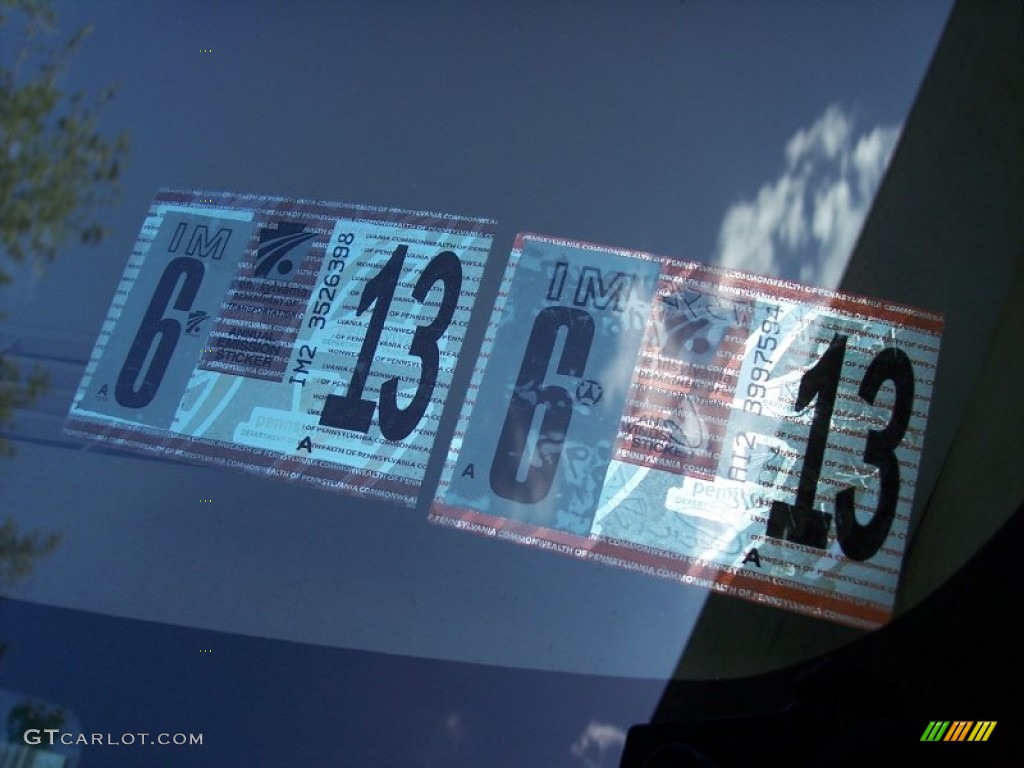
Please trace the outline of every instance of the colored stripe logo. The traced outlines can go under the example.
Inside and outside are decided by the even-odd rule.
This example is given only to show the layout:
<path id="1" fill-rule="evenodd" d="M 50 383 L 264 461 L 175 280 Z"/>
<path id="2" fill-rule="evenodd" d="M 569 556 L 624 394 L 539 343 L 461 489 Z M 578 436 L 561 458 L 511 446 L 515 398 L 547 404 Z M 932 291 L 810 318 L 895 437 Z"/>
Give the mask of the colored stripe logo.
<path id="1" fill-rule="evenodd" d="M 998 721 L 930 721 L 920 740 L 925 741 L 987 741 Z"/>

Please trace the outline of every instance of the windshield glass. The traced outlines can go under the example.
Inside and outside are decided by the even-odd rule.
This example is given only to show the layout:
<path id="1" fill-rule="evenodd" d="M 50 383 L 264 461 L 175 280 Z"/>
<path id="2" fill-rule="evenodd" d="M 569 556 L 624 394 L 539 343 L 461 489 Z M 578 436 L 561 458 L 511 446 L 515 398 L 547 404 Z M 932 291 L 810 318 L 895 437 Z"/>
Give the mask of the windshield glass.
<path id="1" fill-rule="evenodd" d="M 97 129 L 118 170 L 95 180 L 105 237 L 66 239 L 49 257 L 4 249 L 0 350 L 25 382 L 38 365 L 48 383 L 0 424 L 13 455 L 0 459 L 0 491 L 9 542 L 36 531 L 28 556 L 4 568 L 2 688 L 66 711 L 85 732 L 204 733 L 203 746 L 168 748 L 150 764 L 481 765 L 489 754 L 508 755 L 508 765 L 615 766 L 628 726 L 648 719 L 668 678 L 749 675 L 808 657 L 861 635 L 860 629 L 790 616 L 734 598 L 713 624 L 700 624 L 708 590 L 426 523 L 447 446 L 434 446 L 416 506 L 112 449 L 64 433 L 65 421 L 150 205 L 159 188 L 255 194 L 432 212 L 496 221 L 478 289 L 444 417 L 450 435 L 510 252 L 520 231 L 663 254 L 828 288 L 837 286 L 948 14 L 950 2 L 791 3 L 711 2 L 396 2 L 83 2 L 54 4 L 58 32 L 32 37 L 57 47 L 87 24 L 94 29 L 67 57 L 58 100 L 120 86 L 111 99 L 96 106 Z M 39 76 L 45 53 L 19 59 L 30 14 L 14 2 L 1 29 L 3 66 L 21 86 Z M 137 748 L 94 746 L 62 752 L 84 765 L 137 765 Z M 729 613 L 764 616 L 760 635 L 743 644 L 728 638 Z M 30 144 L 4 144 L 12 163 Z M 130 153 L 118 149 L 122 130 L 130 134 Z M 117 201 L 101 197 L 116 176 Z"/>

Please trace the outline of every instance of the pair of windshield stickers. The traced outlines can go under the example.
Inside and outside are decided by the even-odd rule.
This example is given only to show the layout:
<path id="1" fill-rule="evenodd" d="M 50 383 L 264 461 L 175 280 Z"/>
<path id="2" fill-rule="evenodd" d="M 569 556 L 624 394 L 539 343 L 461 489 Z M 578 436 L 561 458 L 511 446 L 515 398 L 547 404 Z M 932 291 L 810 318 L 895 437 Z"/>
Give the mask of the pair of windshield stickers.
<path id="1" fill-rule="evenodd" d="M 431 521 L 667 577 L 857 626 L 874 627 L 889 619 L 904 548 L 942 326 L 941 317 L 914 309 L 648 254 L 531 235 L 519 235 L 507 267 L 430 513 Z M 415 506 L 493 237 L 492 220 L 271 197 L 163 190 L 155 197 L 69 413 L 68 433 L 169 458 L 234 468 Z"/>
<path id="2" fill-rule="evenodd" d="M 905 542 L 942 328 L 942 317 L 919 310 L 679 260 L 532 235 L 518 236 L 431 511 L 432 522 L 642 571 L 855 626 L 877 627 L 890 616 Z"/>
<path id="3" fill-rule="evenodd" d="M 493 238 L 492 220 L 272 197 L 161 190 L 153 201 L 72 406 L 67 427 L 68 433 L 170 458 L 236 468 L 414 506 Z"/>

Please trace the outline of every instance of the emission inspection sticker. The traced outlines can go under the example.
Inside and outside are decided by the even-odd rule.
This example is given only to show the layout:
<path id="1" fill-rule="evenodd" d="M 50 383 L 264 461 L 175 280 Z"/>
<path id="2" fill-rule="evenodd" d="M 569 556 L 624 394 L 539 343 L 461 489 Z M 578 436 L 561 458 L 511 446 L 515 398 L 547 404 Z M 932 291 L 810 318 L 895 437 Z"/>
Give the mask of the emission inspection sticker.
<path id="1" fill-rule="evenodd" d="M 432 522 L 642 571 L 855 626 L 877 627 L 890 617 L 907 531 L 942 328 L 941 316 L 912 308 L 670 258 L 533 235 L 517 237 L 431 512 Z"/>
<path id="2" fill-rule="evenodd" d="M 493 236 L 494 223 L 490 220 L 317 201 L 161 189 L 153 201 L 72 405 L 66 432 L 175 459 L 232 467 L 412 506 L 416 501 Z"/>

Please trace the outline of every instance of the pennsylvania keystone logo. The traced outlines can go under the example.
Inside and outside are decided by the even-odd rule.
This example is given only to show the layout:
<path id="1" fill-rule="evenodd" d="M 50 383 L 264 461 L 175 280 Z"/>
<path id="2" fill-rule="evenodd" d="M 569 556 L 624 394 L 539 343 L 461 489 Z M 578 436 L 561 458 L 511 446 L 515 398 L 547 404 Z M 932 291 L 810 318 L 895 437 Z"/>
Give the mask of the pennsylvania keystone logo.
<path id="1" fill-rule="evenodd" d="M 202 323 L 208 319 L 209 319 L 209 315 L 203 311 L 190 312 L 186 323 L 186 335 L 196 335 L 199 333 Z"/>
<path id="2" fill-rule="evenodd" d="M 292 252 L 295 248 L 315 237 L 315 233 L 305 232 L 303 223 L 279 221 L 276 229 L 260 228 L 260 240 L 254 273 L 255 277 L 283 280 L 293 272 L 301 254 Z"/>

